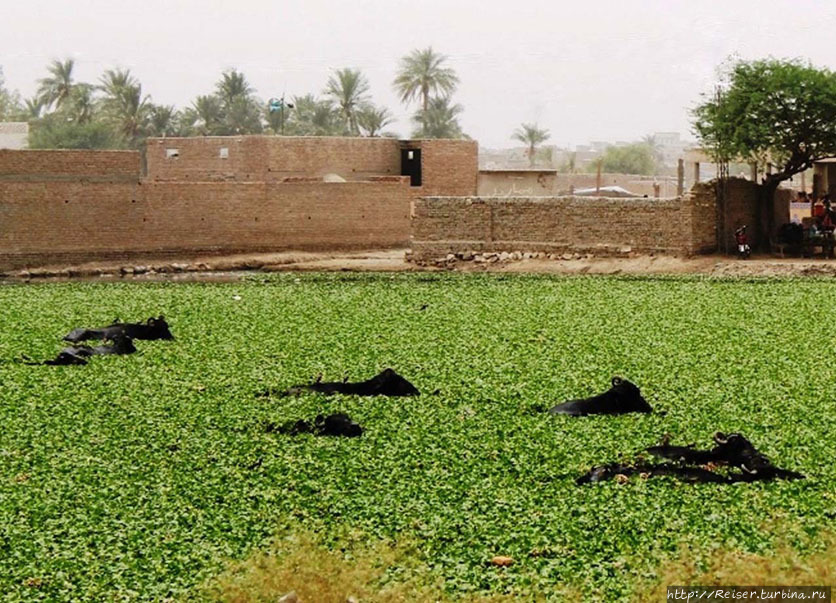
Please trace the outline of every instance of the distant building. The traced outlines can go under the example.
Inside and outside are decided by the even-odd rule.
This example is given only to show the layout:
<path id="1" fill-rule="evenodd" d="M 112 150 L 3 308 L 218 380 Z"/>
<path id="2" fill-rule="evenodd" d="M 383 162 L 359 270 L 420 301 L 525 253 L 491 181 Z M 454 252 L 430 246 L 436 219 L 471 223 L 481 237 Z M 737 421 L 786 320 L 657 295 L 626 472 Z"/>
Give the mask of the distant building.
<path id="1" fill-rule="evenodd" d="M 16 150 L 28 148 L 28 140 L 29 126 L 27 122 L 0 122 L 0 149 L 14 149 Z"/>
<path id="2" fill-rule="evenodd" d="M 652 136 L 662 157 L 662 163 L 667 166 L 675 166 L 678 159 L 682 157 L 686 150 L 694 146 L 693 142 L 682 140 L 679 132 L 655 132 Z"/>

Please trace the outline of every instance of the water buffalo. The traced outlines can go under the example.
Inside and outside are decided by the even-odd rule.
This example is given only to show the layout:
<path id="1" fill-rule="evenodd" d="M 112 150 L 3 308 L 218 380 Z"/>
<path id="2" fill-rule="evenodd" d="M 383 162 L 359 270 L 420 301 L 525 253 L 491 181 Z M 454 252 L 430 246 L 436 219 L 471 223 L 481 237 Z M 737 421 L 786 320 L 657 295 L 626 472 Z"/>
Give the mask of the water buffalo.
<path id="1" fill-rule="evenodd" d="M 118 333 L 122 333 L 133 339 L 142 340 L 174 340 L 164 316 L 148 318 L 145 323 L 122 323 L 117 321 L 105 327 L 99 328 L 76 328 L 63 338 L 65 341 L 76 342 L 87 340 L 96 340 L 111 339 Z"/>
<path id="2" fill-rule="evenodd" d="M 663 445 L 648 448 L 647 451 L 656 456 L 682 463 L 704 465 L 710 463 L 740 468 L 744 473 L 734 476 L 736 481 L 755 481 L 775 478 L 790 479 L 800 479 L 805 477 L 799 473 L 778 468 L 773 465 L 769 458 L 756 449 L 752 443 L 740 433 L 725 434 L 721 432 L 716 432 L 713 437 L 716 446 L 709 450 L 700 450 L 689 447 Z"/>
<path id="3" fill-rule="evenodd" d="M 306 391 L 318 392 L 326 395 L 339 394 L 366 396 L 417 396 L 421 393 L 407 380 L 388 367 L 376 376 L 366 381 L 356 383 L 340 382 L 323 382 L 317 381 L 310 384 L 293 387 L 282 393 L 286 395 L 298 395 Z M 269 390 L 263 395 L 270 395 Z"/>
<path id="4" fill-rule="evenodd" d="M 647 413 L 652 412 L 652 408 L 642 396 L 638 387 L 632 383 L 619 377 L 612 377 L 612 386 L 607 392 L 585 399 L 571 400 L 555 406 L 548 411 L 553 414 L 566 414 L 572 416 L 583 416 L 595 414 L 618 415 L 632 412 Z"/>
<path id="5" fill-rule="evenodd" d="M 305 420 L 299 420 L 295 422 L 284 425 L 274 430 L 284 434 L 295 435 L 306 433 L 311 433 L 317 435 L 351 437 L 358 437 L 362 435 L 363 429 L 360 425 L 352 421 L 349 416 L 343 413 L 333 413 L 326 416 L 318 415 L 312 423 Z"/>
<path id="6" fill-rule="evenodd" d="M 87 364 L 87 358 L 97 355 L 125 355 L 134 353 L 136 350 L 131 338 L 127 336 L 123 333 L 119 332 L 106 340 L 104 345 L 91 347 L 86 345 L 68 347 L 61 350 L 56 358 L 42 362 L 28 362 L 25 364 L 36 365 L 50 365 L 55 366 L 78 365 L 83 365 Z M 106 344 L 111 341 L 111 345 Z"/>
<path id="7" fill-rule="evenodd" d="M 620 476 L 629 477 L 635 475 L 639 475 L 644 478 L 648 478 L 652 476 L 668 476 L 677 477 L 687 482 L 718 483 L 729 483 L 728 477 L 713 472 L 703 467 L 691 467 L 668 463 L 657 464 L 649 463 L 624 464 L 618 463 L 610 464 L 593 467 L 590 471 L 577 479 L 575 483 L 579 485 L 609 480 Z"/>

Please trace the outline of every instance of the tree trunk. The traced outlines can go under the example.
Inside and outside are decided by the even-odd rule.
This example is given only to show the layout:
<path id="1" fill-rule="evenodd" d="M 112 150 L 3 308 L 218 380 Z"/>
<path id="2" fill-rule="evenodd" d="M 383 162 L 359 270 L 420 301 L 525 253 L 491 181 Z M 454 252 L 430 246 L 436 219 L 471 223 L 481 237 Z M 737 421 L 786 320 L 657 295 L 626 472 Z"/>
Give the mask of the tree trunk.
<path id="1" fill-rule="evenodd" d="M 425 87 L 426 88 L 422 88 L 422 96 L 423 104 L 422 119 L 423 137 L 427 137 L 427 117 L 429 98 L 429 89 Z"/>
<path id="2" fill-rule="evenodd" d="M 764 183 L 759 188 L 760 239 L 758 248 L 765 252 L 770 251 L 770 238 L 775 228 L 774 219 L 774 199 L 780 180 L 767 176 Z"/>

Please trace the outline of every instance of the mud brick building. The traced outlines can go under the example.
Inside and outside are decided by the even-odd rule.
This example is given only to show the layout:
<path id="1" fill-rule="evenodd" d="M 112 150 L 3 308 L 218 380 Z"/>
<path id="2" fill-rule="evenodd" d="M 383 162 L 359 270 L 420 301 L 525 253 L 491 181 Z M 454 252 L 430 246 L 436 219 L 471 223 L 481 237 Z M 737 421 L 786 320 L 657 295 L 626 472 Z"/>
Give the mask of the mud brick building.
<path id="1" fill-rule="evenodd" d="M 424 195 L 475 195 L 478 170 L 478 147 L 474 141 L 256 136 L 175 138 L 148 139 L 144 160 L 136 151 L 0 150 L 0 270 L 102 259 L 129 259 L 139 257 L 173 257 L 201 253 L 229 253 L 254 251 L 371 249 L 409 246 L 411 210 L 415 199 Z"/>
<path id="2" fill-rule="evenodd" d="M 739 223 L 750 223 L 754 243 L 761 235 L 757 229 L 757 185 L 744 181 L 730 180 L 721 212 L 713 185 L 700 183 L 682 197 L 622 199 L 563 196 L 552 194 L 554 173 L 539 174 L 531 184 L 538 191 L 516 196 L 483 194 L 507 186 L 498 172 L 480 184 L 477 142 L 466 140 L 401 140 L 378 138 L 236 136 L 149 139 L 144 153 L 128 151 L 0 150 L 0 270 L 100 260 L 126 260 L 267 251 L 411 248 L 417 260 L 470 251 L 539 251 L 654 252 L 684 255 L 716 251 Z M 777 225 L 788 212 L 788 200 L 778 195 L 775 206 Z"/>

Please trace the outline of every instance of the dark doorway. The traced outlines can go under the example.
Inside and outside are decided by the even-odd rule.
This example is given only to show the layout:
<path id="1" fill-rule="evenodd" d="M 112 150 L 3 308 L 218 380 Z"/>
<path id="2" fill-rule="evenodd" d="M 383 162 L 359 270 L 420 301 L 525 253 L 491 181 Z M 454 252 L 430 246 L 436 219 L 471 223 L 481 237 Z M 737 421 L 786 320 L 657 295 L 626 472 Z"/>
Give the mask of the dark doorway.
<path id="1" fill-rule="evenodd" d="M 421 186 L 422 182 L 421 161 L 421 149 L 401 149 L 401 175 L 410 176 L 410 186 Z"/>

